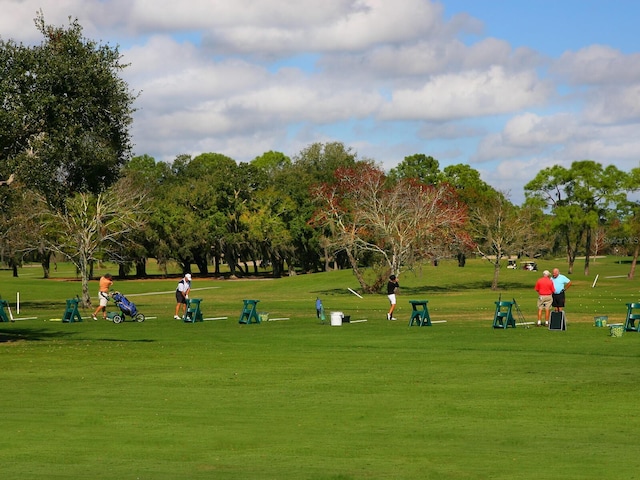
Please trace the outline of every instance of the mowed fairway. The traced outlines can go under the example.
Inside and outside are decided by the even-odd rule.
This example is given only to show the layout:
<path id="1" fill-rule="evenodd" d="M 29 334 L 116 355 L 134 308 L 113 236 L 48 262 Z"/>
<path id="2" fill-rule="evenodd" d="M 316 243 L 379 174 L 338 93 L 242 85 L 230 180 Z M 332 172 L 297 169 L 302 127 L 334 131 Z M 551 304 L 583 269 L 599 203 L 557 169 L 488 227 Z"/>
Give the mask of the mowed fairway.
<path id="1" fill-rule="evenodd" d="M 354 296 L 348 289 L 360 290 L 350 270 L 277 279 L 226 280 L 194 278 L 192 298 L 201 298 L 204 318 L 229 317 L 192 324 L 172 320 L 176 279 L 115 280 L 114 288 L 127 295 L 148 318 L 144 323 L 91 321 L 87 309 L 83 323 L 61 323 L 66 300 L 81 292 L 72 270 L 61 264 L 53 279 L 43 280 L 39 267 L 22 268 L 16 280 L 7 269 L 0 271 L 0 295 L 11 303 L 14 316 L 39 318 L 0 324 L 0 383 L 2 390 L 0 457 L 3 479 L 61 478 L 98 479 L 617 479 L 640 478 L 640 410 L 639 405 L 640 333 L 627 332 L 620 338 L 609 337 L 609 328 L 593 327 L 593 316 L 607 314 L 610 323 L 624 321 L 627 302 L 640 301 L 639 281 L 615 277 L 627 274 L 630 265 L 606 257 L 593 264 L 587 277 L 578 263 L 567 296 L 568 331 L 562 332 L 541 328 L 491 329 L 496 299 L 517 299 L 527 322 L 536 320 L 534 284 L 541 272 L 502 270 L 500 292 L 490 291 L 492 265 L 473 259 L 463 269 L 448 261 L 401 275 L 397 322 L 385 321 L 388 303 L 384 295 Z M 432 320 L 447 322 L 427 327 L 409 327 L 410 299 L 427 299 Z M 280 320 L 247 325 L 238 323 L 244 299 L 259 299 L 258 310 Z M 362 322 L 330 326 L 329 312 L 340 311 Z M 315 316 L 315 297 L 321 297 L 328 315 L 324 326 Z M 540 270 L 558 265 L 566 273 L 564 263 L 539 261 Z M 21 293 L 21 314 L 16 313 L 16 291 Z M 94 301 L 97 281 L 90 282 Z"/>

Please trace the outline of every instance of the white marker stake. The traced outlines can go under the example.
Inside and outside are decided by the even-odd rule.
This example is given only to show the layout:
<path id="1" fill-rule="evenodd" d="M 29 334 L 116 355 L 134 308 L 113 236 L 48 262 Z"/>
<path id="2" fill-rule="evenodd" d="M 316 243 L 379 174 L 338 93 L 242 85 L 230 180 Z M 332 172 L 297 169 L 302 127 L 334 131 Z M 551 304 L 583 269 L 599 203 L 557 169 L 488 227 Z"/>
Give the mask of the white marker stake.
<path id="1" fill-rule="evenodd" d="M 597 282 L 599 275 L 600 274 L 597 274 L 592 285 L 592 288 L 594 288 Z"/>
<path id="2" fill-rule="evenodd" d="M 349 291 L 355 295 L 360 298 L 364 298 L 362 296 L 350 288 L 348 288 Z"/>
<path id="3" fill-rule="evenodd" d="M 17 315 L 21 314 L 20 313 L 20 294 L 18 291 L 16 294 L 17 301 L 16 299 L 16 305 Z"/>

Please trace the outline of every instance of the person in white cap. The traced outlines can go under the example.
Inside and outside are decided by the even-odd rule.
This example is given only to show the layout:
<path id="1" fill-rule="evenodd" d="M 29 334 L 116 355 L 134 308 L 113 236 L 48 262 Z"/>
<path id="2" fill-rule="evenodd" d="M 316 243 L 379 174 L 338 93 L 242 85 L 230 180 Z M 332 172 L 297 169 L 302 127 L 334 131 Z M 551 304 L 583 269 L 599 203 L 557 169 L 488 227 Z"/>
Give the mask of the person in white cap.
<path id="1" fill-rule="evenodd" d="M 179 282 L 175 292 L 177 305 L 176 305 L 174 319 L 178 320 L 182 318 L 178 314 L 181 306 L 182 306 L 183 316 L 186 315 L 187 305 L 187 301 L 188 297 L 191 287 L 191 282 L 192 276 L 188 272 Z"/>

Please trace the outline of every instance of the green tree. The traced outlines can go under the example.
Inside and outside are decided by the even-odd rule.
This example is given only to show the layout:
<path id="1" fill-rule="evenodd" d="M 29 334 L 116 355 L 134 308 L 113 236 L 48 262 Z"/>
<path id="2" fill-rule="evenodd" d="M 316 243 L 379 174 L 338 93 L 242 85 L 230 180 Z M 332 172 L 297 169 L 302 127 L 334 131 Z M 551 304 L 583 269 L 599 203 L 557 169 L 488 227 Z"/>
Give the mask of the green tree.
<path id="1" fill-rule="evenodd" d="M 251 161 L 251 165 L 255 167 L 259 171 L 265 174 L 268 180 L 272 182 L 278 174 L 278 173 L 292 165 L 291 159 L 281 152 L 270 151 L 264 153 L 264 154 L 255 158 Z"/>
<path id="2" fill-rule="evenodd" d="M 440 177 L 441 181 L 449 184 L 455 188 L 461 200 L 470 208 L 478 207 L 504 196 L 504 194 L 496 190 L 491 186 L 482 180 L 478 171 L 466 164 L 457 164 L 445 167 Z"/>
<path id="3" fill-rule="evenodd" d="M 633 279 L 635 275 L 635 271 L 640 253 L 640 202 L 633 202 L 632 208 L 630 209 L 632 213 L 629 217 L 628 221 L 630 233 L 629 242 L 634 245 L 632 262 L 628 276 L 629 279 Z M 640 188 L 640 168 L 633 168 L 627 178 L 627 188 L 631 191 L 638 191 Z"/>
<path id="4" fill-rule="evenodd" d="M 130 265 L 135 265 L 136 277 L 141 278 L 147 275 L 146 267 L 148 258 L 153 257 L 159 261 L 164 258 L 163 245 L 159 232 L 152 227 L 153 223 L 151 220 L 154 216 L 163 193 L 167 190 L 169 184 L 173 177 L 170 165 L 165 162 L 158 162 L 152 157 L 148 155 L 141 155 L 133 158 L 128 162 L 123 171 L 123 175 L 130 179 L 135 188 L 146 193 L 148 199 L 150 220 L 142 228 L 137 230 L 130 235 L 120 255 L 119 263 L 121 267 L 120 275 L 126 274 Z"/>
<path id="5" fill-rule="evenodd" d="M 196 263 L 201 273 L 208 274 L 208 260 L 214 240 L 211 233 L 211 219 L 217 215 L 218 192 L 216 184 L 211 181 L 211 174 L 216 170 L 212 154 L 205 154 L 194 159 L 187 155 L 179 155 L 171 165 L 161 163 L 159 167 L 152 167 L 147 160 L 140 167 L 140 174 L 149 179 L 156 185 L 152 190 L 153 206 L 150 222 L 154 244 L 148 249 L 157 259 L 160 265 L 166 267 L 168 260 L 173 259 L 179 264 L 183 273 L 191 272 L 191 264 Z M 235 165 L 234 160 L 228 160 Z"/>
<path id="6" fill-rule="evenodd" d="M 330 183 L 335 181 L 334 173 L 338 168 L 353 166 L 357 160 L 357 154 L 350 148 L 339 142 L 313 143 L 294 156 L 291 165 L 285 165 L 277 171 L 273 180 L 276 190 L 289 198 L 296 206 L 295 210 L 290 213 L 287 223 L 291 237 L 292 245 L 291 262 L 297 264 L 303 271 L 316 271 L 323 268 L 328 269 L 331 262 L 335 259 L 332 251 L 327 248 L 324 240 L 326 232 L 321 228 L 314 228 L 309 222 L 316 208 L 311 197 L 311 188 L 315 185 L 322 183 Z M 333 266 L 338 266 L 339 262 L 335 261 Z"/>
<path id="7" fill-rule="evenodd" d="M 612 213 L 614 229 L 609 230 L 609 236 L 605 239 L 605 243 L 609 246 L 615 248 L 624 248 L 626 253 L 632 256 L 628 278 L 633 279 L 635 275 L 638 259 L 640 255 L 640 202 L 636 201 L 627 201 L 618 203 L 618 208 Z M 626 189 L 631 192 L 640 189 L 640 168 L 633 168 L 626 177 Z"/>
<path id="8" fill-rule="evenodd" d="M 306 258 L 305 254 L 297 255 L 294 246 L 294 238 L 299 238 L 303 236 L 293 236 L 300 231 L 293 227 L 299 218 L 300 212 L 294 201 L 289 195 L 290 189 L 286 182 L 281 183 L 287 187 L 283 190 L 276 188 L 280 180 L 286 177 L 286 171 L 291 171 L 293 163 L 290 158 L 280 152 L 269 151 L 251 161 L 251 166 L 255 168 L 258 184 L 262 186 L 252 197 L 246 219 L 249 230 L 250 242 L 255 247 L 253 252 L 260 260 L 260 264 L 264 266 L 263 260 L 269 262 L 273 268 L 273 275 L 277 277 L 284 274 L 284 263 L 288 263 L 290 272 L 293 271 L 293 263 L 303 264 L 298 260 Z M 257 273 L 257 265 L 254 261 L 254 268 Z"/>
<path id="9" fill-rule="evenodd" d="M 118 180 L 121 168 L 129 157 L 131 147 L 129 129 L 135 96 L 131 94 L 127 85 L 118 75 L 126 65 L 121 64 L 118 49 L 99 44 L 82 36 L 82 29 L 77 20 L 70 22 L 67 28 L 54 27 L 46 24 L 41 11 L 35 20 L 36 26 L 45 38 L 40 45 L 30 46 L 0 39 L 0 97 L 3 103 L 0 113 L 0 174 L 12 173 L 22 186 L 44 197 L 49 205 L 61 211 L 66 207 L 66 198 L 81 192 L 98 194 Z M 50 251 L 42 251 L 40 260 L 47 278 L 49 270 Z"/>
<path id="10" fill-rule="evenodd" d="M 441 174 L 438 160 L 430 156 L 423 154 L 416 154 L 405 157 L 403 161 L 396 167 L 390 170 L 389 174 L 389 178 L 394 181 L 411 178 L 416 179 L 422 183 L 429 185 L 439 183 L 441 179 Z"/>
<path id="11" fill-rule="evenodd" d="M 255 166 L 245 163 L 238 163 L 230 157 L 216 153 L 204 153 L 192 159 L 189 155 L 179 155 L 171 165 L 169 176 L 162 181 L 162 185 L 154 200 L 155 211 L 152 216 L 151 225 L 158 238 L 156 253 L 161 264 L 172 257 L 180 264 L 184 273 L 190 271 L 192 262 L 196 264 L 201 273 L 208 274 L 208 263 L 213 257 L 217 275 L 222 258 L 228 263 L 232 275 L 236 275 L 243 261 L 254 258 L 257 251 L 246 222 L 252 200 L 260 188 L 260 181 L 265 178 Z"/>
<path id="12" fill-rule="evenodd" d="M 75 19 L 66 29 L 47 25 L 41 12 L 36 19 L 36 26 L 45 38 L 40 45 L 29 47 L 10 41 L 0 41 L 0 96 L 4 101 L 0 114 L 0 158 L 25 186 L 43 194 L 50 204 L 61 207 L 65 198 L 78 192 L 99 193 L 117 180 L 121 168 L 129 157 L 131 147 L 129 129 L 134 98 L 125 82 L 118 75 L 126 65 L 121 64 L 119 50 L 82 37 L 82 28 Z"/>
<path id="13" fill-rule="evenodd" d="M 12 269 L 14 277 L 18 277 L 18 267 L 22 265 L 23 260 L 30 250 L 31 245 L 37 242 L 37 238 L 41 231 L 37 222 L 33 222 L 33 197 L 23 188 L 15 188 L 15 182 L 11 188 L 0 187 L 0 260 Z"/>
<path id="14" fill-rule="evenodd" d="M 565 241 L 570 274 L 572 271 L 577 254 L 583 247 L 585 255 L 584 274 L 588 274 L 594 232 L 611 207 L 625 201 L 629 176 L 612 165 L 605 168 L 599 163 L 589 160 L 573 162 L 570 169 L 559 166 L 550 167 L 539 172 L 534 179 L 525 185 L 525 193 L 528 199 L 540 202 L 550 209 L 553 216 L 552 228 L 560 234 Z"/>
<path id="15" fill-rule="evenodd" d="M 478 171 L 466 164 L 458 164 L 445 167 L 440 177 L 441 182 L 449 185 L 454 188 L 461 202 L 467 206 L 469 213 L 472 218 L 488 218 L 485 216 L 491 214 L 485 210 L 493 208 L 492 206 L 503 204 L 506 200 L 503 193 L 498 191 L 482 180 Z M 483 240 L 487 237 L 477 238 L 477 229 L 474 229 L 473 221 L 467 223 L 465 228 L 469 235 L 477 240 Z M 462 247 L 458 253 L 458 261 L 460 266 L 464 266 L 464 261 L 461 261 L 469 252 Z M 482 228 L 486 228 L 490 225 L 486 225 Z"/>
<path id="16" fill-rule="evenodd" d="M 273 276 L 278 277 L 284 274 L 284 264 L 291 261 L 293 254 L 293 248 L 290 229 L 287 222 L 296 208 L 294 202 L 287 196 L 277 191 L 272 186 L 256 192 L 249 203 L 248 208 L 243 215 L 243 223 L 248 227 L 248 243 L 254 247 L 250 252 L 253 256 L 254 266 L 258 260 L 268 260 L 273 268 Z"/>
<path id="17" fill-rule="evenodd" d="M 632 280 L 635 276 L 638 259 L 640 252 L 640 203 L 634 201 L 630 201 L 625 204 L 619 206 L 611 215 L 605 227 L 603 245 L 606 250 L 616 255 L 627 255 L 631 256 L 630 268 L 627 277 Z"/>

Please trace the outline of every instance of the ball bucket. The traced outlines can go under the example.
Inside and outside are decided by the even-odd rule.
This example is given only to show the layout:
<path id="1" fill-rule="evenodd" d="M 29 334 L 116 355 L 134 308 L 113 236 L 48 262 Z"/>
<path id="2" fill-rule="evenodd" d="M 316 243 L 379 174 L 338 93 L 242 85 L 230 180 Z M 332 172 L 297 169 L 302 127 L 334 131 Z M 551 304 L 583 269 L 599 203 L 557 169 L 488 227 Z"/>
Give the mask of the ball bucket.
<path id="1" fill-rule="evenodd" d="M 610 336 L 613 337 L 622 337 L 624 332 L 624 325 L 622 324 L 611 324 L 610 326 L 609 324 L 610 332 Z"/>
<path id="2" fill-rule="evenodd" d="M 331 326 L 341 326 L 342 324 L 343 313 L 341 312 L 331 312 L 330 323 L 331 321 Z"/>
<path id="3" fill-rule="evenodd" d="M 607 316 L 598 316 L 594 317 L 594 325 L 597 327 L 605 327 L 607 326 L 608 318 Z"/>

